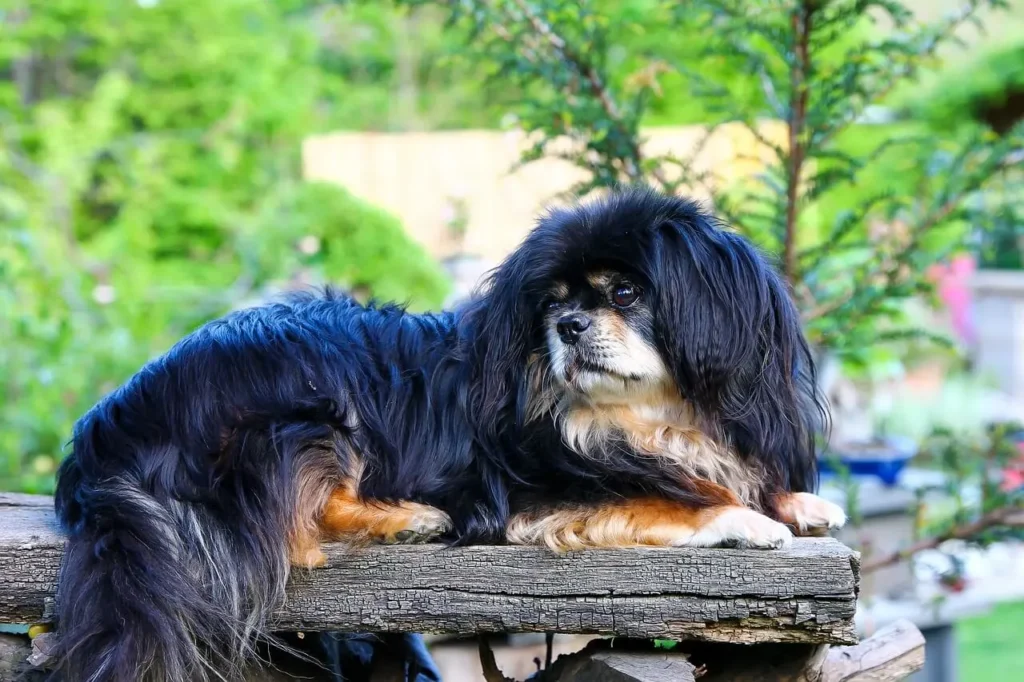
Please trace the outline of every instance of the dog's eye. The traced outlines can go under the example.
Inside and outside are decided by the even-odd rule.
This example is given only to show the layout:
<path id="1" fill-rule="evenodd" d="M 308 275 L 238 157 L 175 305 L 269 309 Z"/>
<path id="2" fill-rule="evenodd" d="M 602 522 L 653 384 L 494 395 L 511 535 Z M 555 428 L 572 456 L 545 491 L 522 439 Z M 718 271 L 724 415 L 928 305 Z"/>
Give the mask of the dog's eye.
<path id="1" fill-rule="evenodd" d="M 561 302 L 556 299 L 546 299 L 542 305 L 542 309 L 546 311 L 550 311 L 556 309 L 561 306 Z"/>
<path id="2" fill-rule="evenodd" d="M 611 298 L 611 303 L 617 307 L 625 308 L 634 304 L 640 298 L 640 290 L 635 285 L 628 283 L 621 283 L 612 291 Z"/>

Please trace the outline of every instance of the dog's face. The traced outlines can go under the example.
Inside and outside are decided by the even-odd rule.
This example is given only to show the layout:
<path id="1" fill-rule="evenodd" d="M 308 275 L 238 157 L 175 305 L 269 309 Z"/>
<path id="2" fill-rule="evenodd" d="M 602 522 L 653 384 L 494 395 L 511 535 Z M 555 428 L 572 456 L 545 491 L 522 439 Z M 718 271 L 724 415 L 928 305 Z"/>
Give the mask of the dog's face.
<path id="1" fill-rule="evenodd" d="M 648 295 L 648 289 L 636 274 L 603 268 L 553 282 L 540 308 L 548 361 L 552 376 L 567 393 L 578 394 L 596 402 L 620 402 L 671 383 L 671 374 L 655 343 L 655 316 Z"/>

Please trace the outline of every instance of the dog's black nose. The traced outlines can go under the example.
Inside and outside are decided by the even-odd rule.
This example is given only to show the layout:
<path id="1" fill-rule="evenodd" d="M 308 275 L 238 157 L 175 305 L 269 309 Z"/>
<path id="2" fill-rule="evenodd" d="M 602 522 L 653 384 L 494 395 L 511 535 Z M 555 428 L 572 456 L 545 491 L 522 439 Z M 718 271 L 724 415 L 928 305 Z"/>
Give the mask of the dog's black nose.
<path id="1" fill-rule="evenodd" d="M 567 344 L 575 344 L 583 333 L 591 326 L 591 319 L 582 313 L 571 313 L 560 318 L 556 325 L 556 329 L 562 341 Z"/>

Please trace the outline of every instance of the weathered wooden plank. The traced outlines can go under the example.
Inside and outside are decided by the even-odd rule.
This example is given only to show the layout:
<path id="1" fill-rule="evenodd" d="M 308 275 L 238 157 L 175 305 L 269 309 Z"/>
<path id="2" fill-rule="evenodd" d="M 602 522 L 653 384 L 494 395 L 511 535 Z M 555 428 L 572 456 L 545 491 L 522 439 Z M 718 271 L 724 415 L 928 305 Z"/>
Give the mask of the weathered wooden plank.
<path id="1" fill-rule="evenodd" d="M 63 542 L 53 516 L 51 499 L 46 497 L 5 493 L 0 493 L 0 623 L 49 622 L 54 604 L 55 585 L 58 573 Z"/>
<path id="2" fill-rule="evenodd" d="M 853 623 L 858 582 L 858 556 L 832 539 L 800 539 L 787 551 L 645 548 L 586 551 L 557 556 L 542 548 L 501 546 L 446 548 L 438 545 L 350 548 L 340 545 L 327 546 L 328 566 L 293 576 L 287 602 L 276 617 L 279 629 L 310 630 L 471 633 L 482 632 L 556 632 L 737 642 L 850 643 L 856 641 Z M 63 540 L 54 524 L 49 499 L 0 494 L 0 622 L 45 622 L 51 619 Z"/>

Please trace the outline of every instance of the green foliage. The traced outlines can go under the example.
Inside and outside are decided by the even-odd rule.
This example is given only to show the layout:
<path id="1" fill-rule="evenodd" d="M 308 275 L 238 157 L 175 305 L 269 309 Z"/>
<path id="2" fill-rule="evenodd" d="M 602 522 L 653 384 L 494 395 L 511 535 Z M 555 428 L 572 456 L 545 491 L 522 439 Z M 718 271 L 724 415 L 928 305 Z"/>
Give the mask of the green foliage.
<path id="1" fill-rule="evenodd" d="M 365 1 L 359 2 L 305 2 L 304 22 L 320 36 L 319 67 L 331 79 L 323 100 L 336 127 L 345 129 L 378 130 L 493 128 L 498 126 L 506 102 L 512 101 L 517 93 L 489 84 L 484 77 L 487 65 L 462 58 L 460 37 L 446 27 L 443 14 L 430 8 L 412 13 L 396 8 L 392 2 Z"/>
<path id="2" fill-rule="evenodd" d="M 1011 134 L 1024 118 L 1024 42 L 1017 41 L 986 50 L 978 57 L 941 70 L 928 86 L 902 99 L 903 114 L 923 120 L 934 133 L 942 135 L 957 134 L 968 128 L 983 128 L 1001 136 Z M 986 202 L 990 229 L 977 231 L 975 247 L 981 267 L 1001 269 L 1024 269 L 1024 213 L 1021 209 L 1022 194 L 1019 174 L 1005 173 L 998 181 L 990 184 L 990 191 L 975 200 Z"/>
<path id="3" fill-rule="evenodd" d="M 1017 439 L 1022 431 L 1020 423 L 1001 423 L 988 426 L 982 432 L 968 433 L 958 432 L 945 427 L 936 428 L 922 443 L 921 461 L 930 464 L 945 474 L 939 504 L 926 504 L 920 517 L 924 527 L 919 531 L 928 536 L 951 536 L 957 528 L 976 521 L 985 515 L 1008 509 L 1024 509 L 1024 490 L 1003 485 L 999 473 L 1011 466 L 1020 466 L 1021 450 Z M 1024 528 L 999 524 L 991 524 L 962 539 L 981 546 L 1009 538 L 1024 539 Z"/>
<path id="4" fill-rule="evenodd" d="M 993 120 L 1004 125 L 1013 122 L 1008 119 L 1009 111 L 1005 117 L 995 117 L 994 113 L 1012 104 L 1011 98 L 1017 98 L 1016 113 L 1020 118 L 1024 104 L 1020 103 L 1024 96 L 1024 41 L 1003 45 L 985 52 L 978 58 L 966 60 L 954 67 L 945 69 L 929 86 L 907 97 L 903 105 L 908 115 L 927 122 L 938 131 L 953 131 L 970 123 L 992 124 Z"/>
<path id="5" fill-rule="evenodd" d="M 0 487 L 46 492 L 74 420 L 109 390 L 194 327 L 265 290 L 296 279 L 335 282 L 365 294 L 425 307 L 439 305 L 447 287 L 438 267 L 406 237 L 396 219 L 336 188 L 299 182 L 298 153 L 304 136 L 331 122 L 318 107 L 339 83 L 320 67 L 321 54 L 298 3 L 241 0 L 195 3 L 179 0 L 139 3 L 111 0 L 48 0 L 18 3 L 0 10 L 0 353 Z"/>
<path id="6" fill-rule="evenodd" d="M 306 183 L 285 196 L 282 201 L 268 208 L 258 231 L 246 238 L 252 247 L 249 253 L 256 271 L 271 277 L 277 273 L 302 273 L 311 280 L 338 284 L 357 292 L 366 292 L 381 301 L 409 302 L 413 308 L 435 308 L 442 303 L 449 284 L 436 265 L 421 247 L 409 241 L 399 220 L 386 212 L 359 200 L 337 186 L 318 183 Z"/>

